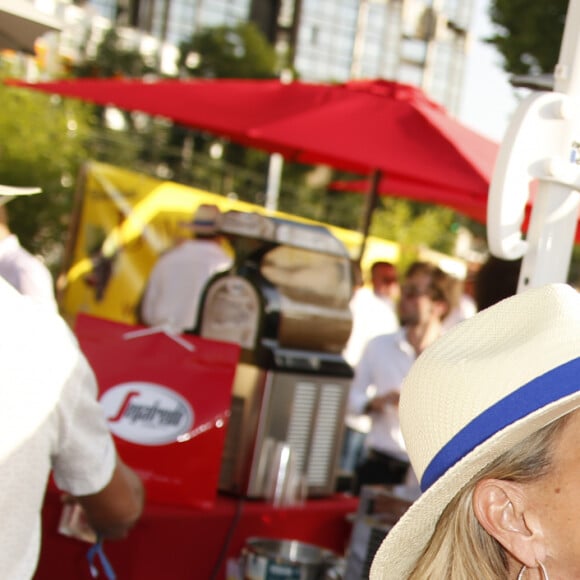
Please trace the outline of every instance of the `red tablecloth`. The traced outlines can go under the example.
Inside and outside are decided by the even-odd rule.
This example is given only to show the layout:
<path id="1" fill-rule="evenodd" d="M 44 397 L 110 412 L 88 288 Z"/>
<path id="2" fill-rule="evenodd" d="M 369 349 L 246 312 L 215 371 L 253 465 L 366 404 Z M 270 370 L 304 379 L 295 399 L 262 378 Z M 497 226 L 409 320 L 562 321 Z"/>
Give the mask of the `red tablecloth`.
<path id="1" fill-rule="evenodd" d="M 303 507 L 276 508 L 267 503 L 219 495 L 214 508 L 207 510 L 149 505 L 139 523 L 126 540 L 105 542 L 105 551 L 111 562 L 119 580 L 224 580 L 226 559 L 238 557 L 248 537 L 286 538 L 294 539 L 328 548 L 340 554 L 344 552 L 350 536 L 350 526 L 345 515 L 356 511 L 359 499 L 339 494 L 330 498 L 310 499 Z M 59 495 L 49 491 L 45 504 L 43 518 L 43 545 L 38 570 L 34 580 L 90 580 L 86 556 L 89 544 L 62 536 L 56 532 L 61 510 Z"/>

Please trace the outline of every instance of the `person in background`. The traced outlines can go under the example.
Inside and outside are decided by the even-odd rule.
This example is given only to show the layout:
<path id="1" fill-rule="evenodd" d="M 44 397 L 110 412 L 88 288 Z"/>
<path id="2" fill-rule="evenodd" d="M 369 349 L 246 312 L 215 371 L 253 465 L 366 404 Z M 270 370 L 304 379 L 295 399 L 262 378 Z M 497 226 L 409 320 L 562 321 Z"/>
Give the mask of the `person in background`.
<path id="1" fill-rule="evenodd" d="M 0 276 L 21 293 L 40 303 L 57 311 L 57 304 L 55 296 L 53 279 L 51 273 L 41 260 L 31 254 L 24 248 L 20 244 L 18 237 L 10 231 L 6 203 L 16 195 L 27 195 L 41 192 L 39 188 L 17 188 L 0 185 Z"/>
<path id="2" fill-rule="evenodd" d="M 378 261 L 373 263 L 370 270 L 371 280 L 370 286 L 361 285 L 357 287 L 349 304 L 353 320 L 351 332 L 343 353 L 345 360 L 353 367 L 357 364 L 368 341 L 378 335 L 394 332 L 399 328 L 399 323 L 396 308 L 400 295 L 400 287 L 396 265 L 386 261 Z"/>
<path id="3" fill-rule="evenodd" d="M 195 234 L 195 239 L 183 240 L 160 256 L 151 271 L 139 308 L 139 321 L 150 326 L 166 326 L 177 332 L 194 329 L 197 324 L 200 299 L 208 281 L 217 272 L 226 270 L 232 266 L 232 258 L 222 247 L 218 229 L 220 212 L 216 205 L 203 204 L 198 209 L 193 220 L 189 226 Z"/>
<path id="4" fill-rule="evenodd" d="M 354 368 L 358 363 L 365 347 L 369 340 L 379 335 L 395 332 L 399 328 L 399 324 L 396 307 L 400 294 L 400 286 L 396 266 L 388 261 L 376 261 L 371 267 L 371 286 L 367 287 L 361 283 L 357 284 L 349 305 L 352 317 L 352 329 L 343 353 L 345 360 Z M 345 427 L 340 467 L 343 472 L 353 473 L 362 457 L 365 439 L 370 427 L 370 420 L 367 414 L 347 413 L 345 417 Z"/>
<path id="5" fill-rule="evenodd" d="M 424 492 L 390 531 L 376 553 L 370 575 L 371 580 L 459 580 L 472 579 L 509 580 L 569 580 L 580 578 L 579 523 L 577 515 L 580 469 L 580 295 L 566 284 L 552 284 L 520 293 L 487 308 L 445 334 L 420 357 L 403 383 L 400 406 L 401 423 L 409 455 Z"/>
<path id="6" fill-rule="evenodd" d="M 449 294 L 451 302 L 449 313 L 443 321 L 443 331 L 446 331 L 456 324 L 474 315 L 477 311 L 477 307 L 475 301 L 465 290 L 465 282 L 462 280 L 453 276 L 448 276 L 449 284 Z"/>
<path id="7" fill-rule="evenodd" d="M 41 511 L 49 476 L 52 471 L 56 485 L 68 495 L 68 502 L 79 504 L 94 532 L 105 538 L 119 538 L 124 536 L 140 517 L 144 501 L 143 486 L 138 476 L 118 456 L 102 410 L 96 398 L 97 388 L 95 377 L 70 330 L 58 313 L 31 300 L 0 278 L 0 402 L 0 517 L 7 531 L 0 540 L 0 579 L 27 580 L 33 577 L 39 554 L 41 530 Z"/>
<path id="8" fill-rule="evenodd" d="M 356 471 L 354 492 L 358 494 L 362 485 L 373 484 L 400 484 L 406 480 L 409 464 L 399 425 L 398 408 L 401 384 L 417 357 L 442 334 L 442 322 L 449 310 L 447 274 L 434 265 L 424 262 L 415 262 L 408 268 L 401 290 L 401 297 L 398 310 L 401 327 L 397 332 L 376 337 L 368 343 L 356 368 L 349 396 L 349 408 L 352 412 L 367 413 L 371 420 L 371 428 L 365 441 L 366 455 Z"/>

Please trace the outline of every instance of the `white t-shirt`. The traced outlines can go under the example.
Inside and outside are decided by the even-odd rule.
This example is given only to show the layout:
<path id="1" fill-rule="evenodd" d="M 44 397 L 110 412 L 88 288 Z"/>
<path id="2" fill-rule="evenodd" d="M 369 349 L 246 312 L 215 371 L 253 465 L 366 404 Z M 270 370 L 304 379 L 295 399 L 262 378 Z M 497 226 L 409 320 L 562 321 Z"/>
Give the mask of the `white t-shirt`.
<path id="1" fill-rule="evenodd" d="M 356 413 L 361 413 L 369 400 L 368 389 L 373 389 L 376 396 L 384 395 L 390 392 L 400 393 L 401 384 L 408 373 L 416 358 L 415 350 L 406 339 L 406 333 L 403 328 L 395 333 L 376 337 L 368 343 L 357 366 L 349 395 L 349 411 Z M 370 414 L 371 420 L 371 427 L 366 439 L 365 446 L 386 453 L 404 460 L 408 459 L 400 427 L 398 407 L 388 404 L 380 413 L 375 412 Z"/>
<path id="2" fill-rule="evenodd" d="M 18 239 L 15 235 L 11 234 L 0 241 L 0 275 L 22 294 L 29 296 L 40 303 L 57 310 L 52 276 L 47 268 L 40 260 L 21 247 Z"/>
<path id="3" fill-rule="evenodd" d="M 232 259 L 219 244 L 213 241 L 200 239 L 198 240 L 188 240 L 169 250 L 159 257 L 149 277 L 141 307 L 141 316 L 144 322 L 151 326 L 168 325 L 178 331 L 193 328 L 197 321 L 199 302 L 207 281 L 216 273 L 231 267 Z"/>
<path id="4" fill-rule="evenodd" d="M 460 299 L 459 304 L 453 309 L 449 313 L 442 322 L 442 333 L 453 327 L 454 325 L 467 319 L 474 315 L 477 311 L 477 307 L 475 301 L 468 294 L 463 294 Z"/>
<path id="5" fill-rule="evenodd" d="M 368 341 L 377 336 L 392 333 L 399 329 L 399 322 L 394 303 L 387 297 L 378 296 L 371 287 L 360 287 L 354 294 L 349 304 L 352 317 L 352 329 L 343 353 L 345 360 L 352 366 L 356 366 Z"/>
<path id="6" fill-rule="evenodd" d="M 371 287 L 360 287 L 354 294 L 349 304 L 352 317 L 352 329 L 343 353 L 344 358 L 352 367 L 356 367 L 367 343 L 373 338 L 377 336 L 394 332 L 399 329 L 399 321 L 393 301 L 387 297 L 378 296 Z M 365 433 L 369 432 L 371 425 L 370 417 L 363 414 L 347 413 L 345 417 L 345 424 L 352 429 Z"/>
<path id="7" fill-rule="evenodd" d="M 0 278 L 0 518 L 4 531 L 0 540 L 0 579 L 30 580 L 37 565 L 41 533 L 40 516 L 47 481 L 52 467 L 58 487 L 74 495 L 85 495 L 98 492 L 110 481 L 116 461 L 115 449 L 101 408 L 96 399 L 97 388 L 94 375 L 66 324 L 59 316 L 18 293 Z"/>

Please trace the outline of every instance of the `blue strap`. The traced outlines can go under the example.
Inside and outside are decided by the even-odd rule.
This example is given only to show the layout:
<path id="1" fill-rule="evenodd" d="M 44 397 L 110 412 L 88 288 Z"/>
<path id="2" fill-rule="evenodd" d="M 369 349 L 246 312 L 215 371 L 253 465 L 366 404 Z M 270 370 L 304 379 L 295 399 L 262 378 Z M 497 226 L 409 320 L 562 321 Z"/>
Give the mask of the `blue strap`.
<path id="1" fill-rule="evenodd" d="M 92 579 L 93 578 L 99 578 L 99 571 L 95 563 L 96 556 L 98 556 L 103 570 L 107 579 L 110 580 L 116 580 L 116 575 L 111 564 L 106 555 L 103 548 L 103 538 L 98 535 L 96 543 L 91 546 L 87 553 L 87 558 Z"/>

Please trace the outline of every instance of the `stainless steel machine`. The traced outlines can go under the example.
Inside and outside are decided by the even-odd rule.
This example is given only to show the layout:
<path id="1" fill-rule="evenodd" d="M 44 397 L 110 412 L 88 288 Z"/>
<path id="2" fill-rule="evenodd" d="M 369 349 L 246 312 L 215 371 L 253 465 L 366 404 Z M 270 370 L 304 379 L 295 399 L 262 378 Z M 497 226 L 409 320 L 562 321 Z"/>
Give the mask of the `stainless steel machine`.
<path id="1" fill-rule="evenodd" d="M 300 485 L 302 495 L 319 496 L 333 493 L 342 437 L 345 409 L 353 371 L 340 355 L 351 329 L 351 317 L 348 304 L 352 291 L 352 272 L 348 254 L 343 244 L 324 227 L 302 224 L 257 214 L 231 211 L 222 215 L 220 230 L 230 241 L 236 253 L 235 264 L 231 271 L 216 276 L 207 284 L 201 304 L 199 334 L 203 337 L 236 342 L 242 346 L 242 350 L 234 384 L 231 414 L 220 476 L 220 490 L 255 498 L 279 497 L 280 486 Z"/>

